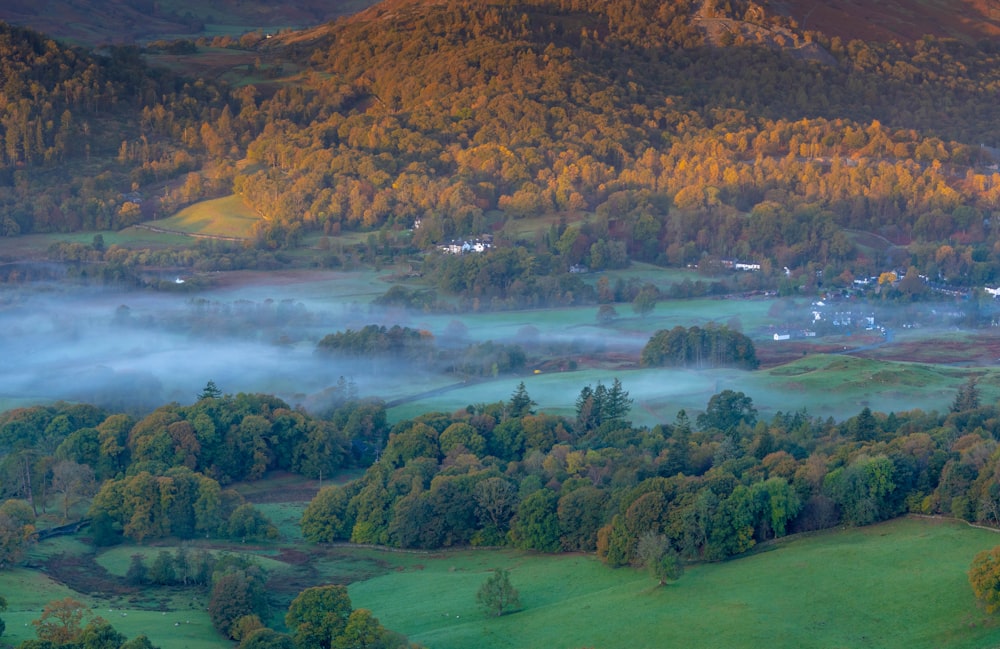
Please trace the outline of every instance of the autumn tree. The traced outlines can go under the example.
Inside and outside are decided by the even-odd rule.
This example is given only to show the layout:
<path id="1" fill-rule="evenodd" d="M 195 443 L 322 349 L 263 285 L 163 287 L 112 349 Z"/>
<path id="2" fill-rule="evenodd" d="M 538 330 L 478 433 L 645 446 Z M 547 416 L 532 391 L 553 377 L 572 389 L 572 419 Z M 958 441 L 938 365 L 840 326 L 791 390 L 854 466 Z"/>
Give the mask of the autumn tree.
<path id="1" fill-rule="evenodd" d="M 53 491 L 61 495 L 62 515 L 63 521 L 68 521 L 70 508 L 79 498 L 93 494 L 95 485 L 94 472 L 90 466 L 67 460 L 62 460 L 53 465 L 51 470 L 52 474 L 51 482 Z"/>
<path id="2" fill-rule="evenodd" d="M 264 586 L 265 579 L 262 571 L 254 566 L 226 570 L 214 578 L 209 601 L 208 612 L 215 628 L 227 637 L 233 638 L 234 625 L 240 618 L 250 615 L 257 615 L 263 619 L 267 614 L 267 596 Z"/>
<path id="3" fill-rule="evenodd" d="M 51 601 L 45 605 L 40 618 L 32 622 L 36 629 L 36 634 L 40 640 L 49 641 L 56 645 L 61 645 L 76 642 L 83 629 L 83 620 L 91 616 L 90 610 L 83 603 L 68 597 L 60 600 Z"/>
<path id="4" fill-rule="evenodd" d="M 6 500 L 0 507 L 0 569 L 5 568 L 21 560 L 30 545 L 36 540 L 35 517 L 30 505 L 23 501 L 17 500 Z"/>
<path id="5" fill-rule="evenodd" d="M 1000 608 L 1000 545 L 989 550 L 985 550 L 977 554 L 973 560 L 968 573 L 969 582 L 977 599 L 983 603 L 987 612 L 992 613 Z"/>
<path id="6" fill-rule="evenodd" d="M 635 313 L 641 317 L 646 317 L 655 309 L 658 297 L 658 292 L 655 286 L 647 285 L 640 290 L 632 300 L 632 308 Z"/>
<path id="7" fill-rule="evenodd" d="M 520 606 L 518 591 L 513 586 L 510 581 L 509 571 L 497 567 L 477 591 L 476 598 L 477 603 L 488 616 L 500 616 Z"/>

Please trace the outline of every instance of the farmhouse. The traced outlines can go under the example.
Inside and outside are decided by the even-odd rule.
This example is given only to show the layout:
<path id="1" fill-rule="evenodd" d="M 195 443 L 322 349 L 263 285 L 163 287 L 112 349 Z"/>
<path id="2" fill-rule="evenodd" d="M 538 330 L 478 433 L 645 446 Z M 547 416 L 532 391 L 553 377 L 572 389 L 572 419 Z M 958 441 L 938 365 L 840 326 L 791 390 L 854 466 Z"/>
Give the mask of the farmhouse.
<path id="1" fill-rule="evenodd" d="M 761 270 L 761 265 L 758 263 L 751 263 L 732 260 L 722 260 L 720 264 L 724 267 L 739 271 L 750 272 L 757 272 Z"/>
<path id="2" fill-rule="evenodd" d="M 438 249 L 447 254 L 456 254 L 454 255 L 473 253 L 481 253 L 492 247 L 492 235 L 484 235 L 483 237 L 469 240 L 454 240 L 446 244 L 439 245 Z"/>

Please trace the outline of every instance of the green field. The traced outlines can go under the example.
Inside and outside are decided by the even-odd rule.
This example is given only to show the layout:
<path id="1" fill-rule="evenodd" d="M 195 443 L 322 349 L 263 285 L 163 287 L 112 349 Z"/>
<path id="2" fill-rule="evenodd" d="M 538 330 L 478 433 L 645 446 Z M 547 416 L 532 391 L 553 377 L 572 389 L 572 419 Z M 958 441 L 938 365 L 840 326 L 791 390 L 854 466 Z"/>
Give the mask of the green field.
<path id="1" fill-rule="evenodd" d="M 550 649 L 595 648 L 723 647 L 824 648 L 832 647 L 925 648 L 979 648 L 1000 646 L 1000 627 L 976 607 L 965 573 L 975 553 L 998 543 L 997 534 L 949 522 L 904 519 L 880 525 L 793 539 L 755 555 L 722 563 L 691 566 L 678 583 L 659 589 L 648 575 L 629 569 L 611 570 L 591 556 L 539 556 L 508 552 L 465 552 L 432 556 L 414 566 L 350 586 L 353 605 L 372 609 L 383 623 L 434 649 L 546 647 Z M 521 597 L 522 611 L 498 619 L 486 618 L 475 607 L 474 593 L 493 567 L 508 568 Z"/>
<path id="2" fill-rule="evenodd" d="M 487 382 L 462 385 L 456 389 L 402 404 L 390 409 L 390 420 L 399 421 L 429 410 L 452 412 L 468 405 L 508 399 L 522 380 L 540 411 L 575 417 L 574 401 L 583 387 L 601 382 L 608 386 L 617 377 L 634 401 L 630 417 L 634 424 L 650 426 L 672 422 L 681 408 L 691 414 L 703 411 L 709 399 L 715 394 L 727 389 L 743 392 L 752 398 L 761 419 L 766 421 L 779 411 L 792 412 L 804 409 L 812 416 L 841 420 L 857 414 L 866 406 L 876 412 L 901 412 L 916 409 L 946 411 L 953 401 L 958 389 L 970 375 L 982 376 L 978 385 L 984 402 L 1000 397 L 996 382 L 1000 374 L 993 368 L 953 368 L 930 365 L 867 360 L 844 356 L 815 355 L 772 369 L 749 372 L 732 369 L 696 370 L 654 368 L 593 369 L 501 378 Z"/>
<path id="3" fill-rule="evenodd" d="M 644 571 L 608 568 L 591 554 L 544 555 L 506 550 L 404 552 L 342 546 L 309 546 L 289 537 L 273 546 L 245 547 L 270 572 L 278 589 L 328 583 L 348 583 L 354 607 L 370 608 L 383 624 L 432 649 L 545 647 L 549 649 L 695 647 L 757 648 L 853 647 L 952 649 L 1000 647 L 1000 623 L 977 607 L 965 574 L 974 554 L 1000 543 L 997 533 L 957 522 L 913 517 L 863 528 L 841 529 L 789 538 L 760 548 L 751 555 L 721 563 L 689 565 L 681 580 L 661 589 Z M 0 572 L 0 591 L 8 600 L 6 643 L 15 644 L 34 635 L 31 624 L 47 602 L 65 597 L 78 599 L 130 637 L 145 632 L 160 649 L 207 649 L 228 646 L 213 629 L 205 609 L 208 597 L 197 591 L 163 588 L 104 594 L 75 592 L 43 571 L 16 568 Z M 41 542 L 32 553 L 34 562 L 56 555 L 79 558 L 93 566 L 89 573 L 123 574 L 133 553 L 142 553 L 150 560 L 163 548 L 128 545 L 104 550 L 94 557 L 80 541 L 66 538 Z M 498 619 L 485 617 L 475 606 L 475 591 L 495 567 L 507 568 L 520 595 L 521 610 Z M 310 557 L 308 567 L 284 563 L 283 556 Z M 271 623 L 280 625 L 282 610 L 272 610 Z M 285 602 L 295 594 L 283 591 L 277 599 Z"/>
<path id="4" fill-rule="evenodd" d="M 260 216 L 245 204 L 239 196 L 231 195 L 221 198 L 198 202 L 170 217 L 149 222 L 145 225 L 187 233 L 244 238 L 249 238 L 254 224 L 260 220 Z"/>

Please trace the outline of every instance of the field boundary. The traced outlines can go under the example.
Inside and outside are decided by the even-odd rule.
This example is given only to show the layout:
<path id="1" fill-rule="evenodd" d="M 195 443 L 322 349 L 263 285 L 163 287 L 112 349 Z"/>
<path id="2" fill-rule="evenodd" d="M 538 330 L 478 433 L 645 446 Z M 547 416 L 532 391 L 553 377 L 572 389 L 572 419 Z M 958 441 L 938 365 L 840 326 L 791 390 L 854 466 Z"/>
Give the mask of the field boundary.
<path id="1" fill-rule="evenodd" d="M 973 523 L 960 518 L 940 515 L 931 515 L 911 513 L 906 516 L 923 519 L 958 522 L 964 523 L 969 527 L 996 533 L 1000 533 L 1000 529 Z"/>
<path id="2" fill-rule="evenodd" d="M 170 229 L 144 224 L 135 224 L 129 227 L 136 228 L 163 234 L 169 234 L 185 236 L 194 238 L 218 240 L 243 243 L 249 240 L 247 238 L 221 235 L 215 235 L 211 234 L 187 232 L 179 230 Z"/>

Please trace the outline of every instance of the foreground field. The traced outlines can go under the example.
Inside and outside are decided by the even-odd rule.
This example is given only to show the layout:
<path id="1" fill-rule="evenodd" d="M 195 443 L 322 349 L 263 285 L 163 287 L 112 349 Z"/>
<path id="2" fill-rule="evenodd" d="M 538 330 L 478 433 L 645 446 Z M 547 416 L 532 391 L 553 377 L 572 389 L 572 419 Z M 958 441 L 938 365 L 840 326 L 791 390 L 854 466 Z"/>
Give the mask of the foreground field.
<path id="1" fill-rule="evenodd" d="M 284 607 L 303 588 L 324 583 L 347 583 L 354 606 L 371 609 L 383 624 L 432 649 L 547 647 L 551 649 L 679 647 L 776 648 L 878 647 L 884 649 L 968 649 L 1000 646 L 1000 623 L 977 607 L 965 574 L 975 553 L 1000 543 L 998 533 L 951 521 L 913 517 L 864 528 L 843 529 L 791 538 L 728 562 L 690 566 L 679 582 L 660 589 L 644 571 L 608 568 L 592 555 L 547 555 L 488 550 L 429 553 L 388 551 L 362 547 L 305 545 L 290 522 L 301 514 L 301 503 L 261 504 L 282 523 L 282 540 L 266 546 L 197 544 L 214 550 L 251 554 L 270 576 L 272 614 L 268 623 L 281 630 Z M 121 546 L 94 553 L 80 540 L 66 537 L 44 541 L 33 550 L 29 568 L 0 571 L 0 592 L 9 600 L 3 644 L 15 645 L 34 636 L 32 623 L 47 602 L 65 597 L 77 598 L 128 636 L 144 633 L 161 649 L 211 649 L 229 646 L 214 630 L 206 612 L 207 595 L 193 589 L 127 586 L 122 579 L 132 555 L 141 552 L 149 561 L 161 550 L 173 551 L 174 545 Z M 522 609 L 501 618 L 486 618 L 475 606 L 475 591 L 495 567 L 507 568 L 520 593 Z"/>
<path id="2" fill-rule="evenodd" d="M 975 553 L 998 543 L 997 534 L 950 522 L 904 519 L 885 524 L 794 539 L 747 558 L 690 567 L 678 583 L 658 589 L 647 575 L 628 569 L 610 570 L 591 556 L 536 556 L 505 552 L 458 553 L 430 558 L 411 568 L 352 585 L 350 591 L 354 605 L 371 608 L 383 623 L 434 649 L 547 647 L 552 649 L 629 647 L 637 649 L 660 647 L 782 647 L 978 648 L 1000 646 L 1000 627 L 976 607 L 965 573 Z M 487 619 L 475 608 L 474 593 L 493 567 L 506 567 L 521 595 L 522 611 L 497 619 Z"/>

